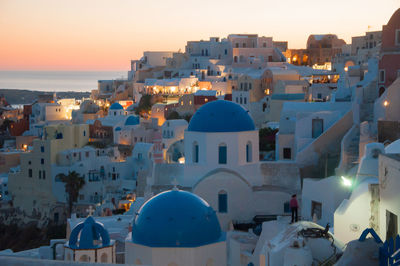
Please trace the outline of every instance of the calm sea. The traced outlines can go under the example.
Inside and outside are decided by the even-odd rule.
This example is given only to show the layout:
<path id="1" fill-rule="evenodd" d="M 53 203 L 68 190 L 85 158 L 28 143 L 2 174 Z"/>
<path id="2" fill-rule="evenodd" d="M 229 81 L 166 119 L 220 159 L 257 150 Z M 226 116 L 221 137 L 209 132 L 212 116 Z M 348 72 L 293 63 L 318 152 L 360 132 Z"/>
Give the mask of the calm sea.
<path id="1" fill-rule="evenodd" d="M 47 91 L 90 91 L 97 88 L 97 81 L 100 80 L 119 79 L 127 77 L 127 71 L 0 71 L 0 89 L 21 89 Z"/>

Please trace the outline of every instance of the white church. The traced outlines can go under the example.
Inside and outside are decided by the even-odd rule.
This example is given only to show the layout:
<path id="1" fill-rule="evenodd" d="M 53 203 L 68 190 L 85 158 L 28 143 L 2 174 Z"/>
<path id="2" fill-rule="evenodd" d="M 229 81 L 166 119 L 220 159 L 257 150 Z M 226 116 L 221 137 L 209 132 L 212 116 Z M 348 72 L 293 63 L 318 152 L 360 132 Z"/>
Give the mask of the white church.
<path id="1" fill-rule="evenodd" d="M 175 181 L 180 189 L 191 191 L 205 200 L 217 211 L 217 216 L 222 229 L 226 231 L 236 222 L 251 222 L 256 215 L 284 215 L 288 210 L 288 202 L 292 194 L 300 193 L 300 177 L 298 167 L 292 162 L 259 162 L 259 133 L 248 111 L 238 104 L 223 100 L 216 100 L 203 105 L 192 118 L 184 135 L 184 164 L 156 164 L 152 176 L 147 179 L 147 189 L 154 194 L 170 189 Z"/>

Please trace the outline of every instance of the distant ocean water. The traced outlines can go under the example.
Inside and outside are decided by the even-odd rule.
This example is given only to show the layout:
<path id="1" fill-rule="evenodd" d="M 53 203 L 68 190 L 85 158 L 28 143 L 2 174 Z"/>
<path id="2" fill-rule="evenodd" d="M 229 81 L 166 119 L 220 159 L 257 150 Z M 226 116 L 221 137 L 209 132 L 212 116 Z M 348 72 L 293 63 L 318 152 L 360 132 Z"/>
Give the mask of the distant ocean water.
<path id="1" fill-rule="evenodd" d="M 97 88 L 97 80 L 104 80 L 127 78 L 127 71 L 0 71 L 0 89 L 20 89 L 46 91 L 76 91 L 80 92 L 85 91 L 90 91 Z"/>

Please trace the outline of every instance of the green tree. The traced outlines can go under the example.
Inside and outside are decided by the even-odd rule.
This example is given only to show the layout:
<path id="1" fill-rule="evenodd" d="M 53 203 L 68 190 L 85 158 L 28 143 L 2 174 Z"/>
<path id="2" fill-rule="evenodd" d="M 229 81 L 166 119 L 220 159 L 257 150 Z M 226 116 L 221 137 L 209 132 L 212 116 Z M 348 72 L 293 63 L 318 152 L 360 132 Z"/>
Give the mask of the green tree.
<path id="1" fill-rule="evenodd" d="M 135 111 L 135 112 L 137 115 L 141 115 L 144 113 L 149 113 L 151 109 L 152 105 L 152 95 L 148 94 L 141 96 L 141 98 L 139 104 Z"/>
<path id="2" fill-rule="evenodd" d="M 182 119 L 182 118 L 177 111 L 172 111 L 167 117 L 166 119 L 169 120 Z"/>
<path id="3" fill-rule="evenodd" d="M 276 133 L 280 130 L 276 129 L 266 128 L 261 128 L 259 131 L 259 150 L 262 151 L 268 151 L 275 150 L 275 137 Z"/>
<path id="4" fill-rule="evenodd" d="M 5 131 L 10 128 L 10 127 L 14 122 L 14 121 L 7 119 L 6 119 L 2 122 L 4 123 L 0 126 L 0 130 L 3 131 Z"/>
<path id="5" fill-rule="evenodd" d="M 68 197 L 68 204 L 69 216 L 71 216 L 73 206 L 74 202 L 78 202 L 77 201 L 79 194 L 80 189 L 84 186 L 85 182 L 84 178 L 80 176 L 77 172 L 73 171 L 69 171 L 67 175 L 61 173 L 56 176 L 58 178 L 63 182 L 65 183 L 65 192 L 67 193 Z"/>

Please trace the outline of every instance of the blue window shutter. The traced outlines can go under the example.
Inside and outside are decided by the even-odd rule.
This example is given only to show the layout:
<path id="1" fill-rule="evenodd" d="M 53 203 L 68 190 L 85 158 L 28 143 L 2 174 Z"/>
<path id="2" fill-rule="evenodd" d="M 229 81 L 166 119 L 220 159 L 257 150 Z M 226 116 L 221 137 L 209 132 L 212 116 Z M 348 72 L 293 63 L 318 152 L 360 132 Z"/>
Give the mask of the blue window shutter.
<path id="1" fill-rule="evenodd" d="M 227 147 L 225 146 L 219 146 L 219 164 L 226 164 L 227 162 Z"/>
<path id="2" fill-rule="evenodd" d="M 195 162 L 198 163 L 199 161 L 199 146 L 197 145 L 195 145 Z"/>
<path id="3" fill-rule="evenodd" d="M 226 213 L 227 211 L 227 194 L 219 194 L 218 197 L 218 205 L 219 203 L 218 209 L 220 213 Z"/>

